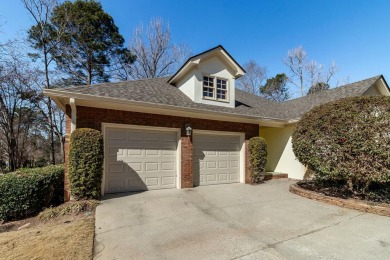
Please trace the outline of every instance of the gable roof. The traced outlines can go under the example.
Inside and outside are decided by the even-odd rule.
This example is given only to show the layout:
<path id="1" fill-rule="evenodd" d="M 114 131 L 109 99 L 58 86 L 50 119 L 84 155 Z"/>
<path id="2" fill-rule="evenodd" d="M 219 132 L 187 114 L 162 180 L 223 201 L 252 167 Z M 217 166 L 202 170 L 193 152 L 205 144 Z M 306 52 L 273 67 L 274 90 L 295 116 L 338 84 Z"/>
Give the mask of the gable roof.
<path id="1" fill-rule="evenodd" d="M 319 105 L 342 98 L 362 95 L 380 79 L 384 80 L 383 76 L 378 76 L 356 82 L 340 87 L 299 98 L 283 102 L 275 102 L 238 89 L 235 90 L 236 104 L 234 108 L 195 103 L 180 90 L 167 82 L 168 78 L 159 78 L 120 82 L 114 83 L 106 83 L 84 86 L 79 86 L 61 89 L 47 89 L 43 92 L 48 96 L 55 97 L 68 98 L 75 97 L 79 99 L 92 99 L 99 98 L 99 100 L 107 102 L 128 102 L 142 106 L 157 106 L 169 109 L 173 109 L 198 113 L 206 113 L 208 112 L 221 115 L 229 115 L 255 119 L 273 120 L 276 122 L 281 122 L 288 123 L 299 118 L 306 112 L 312 108 Z"/>
<path id="2" fill-rule="evenodd" d="M 246 72 L 241 66 L 226 50 L 222 45 L 219 45 L 215 47 L 193 56 L 187 59 L 187 60 L 179 69 L 176 73 L 169 78 L 168 83 L 175 84 L 177 79 L 181 78 L 183 73 L 184 74 L 189 71 L 191 67 L 197 65 L 202 57 L 210 55 L 214 53 L 218 53 L 222 54 L 231 66 L 235 67 L 237 71 L 235 76 L 238 78 L 245 74 Z"/>
<path id="3" fill-rule="evenodd" d="M 367 79 L 355 82 L 342 86 L 334 88 L 328 90 L 298 98 L 282 102 L 281 104 L 286 112 L 286 117 L 291 119 L 295 119 L 301 117 L 304 113 L 317 106 L 333 101 L 343 98 L 358 96 L 362 95 L 381 78 L 384 79 L 382 75 L 378 75 Z"/>

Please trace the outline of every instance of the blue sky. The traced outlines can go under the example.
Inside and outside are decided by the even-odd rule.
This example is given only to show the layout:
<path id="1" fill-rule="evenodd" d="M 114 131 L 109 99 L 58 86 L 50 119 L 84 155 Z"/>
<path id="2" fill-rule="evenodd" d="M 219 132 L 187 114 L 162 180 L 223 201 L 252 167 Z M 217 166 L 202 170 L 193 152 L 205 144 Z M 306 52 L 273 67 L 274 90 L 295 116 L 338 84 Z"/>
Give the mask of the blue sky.
<path id="1" fill-rule="evenodd" d="M 388 17 L 390 10 L 390 0 L 372 0 L 368 1 L 356 0 L 316 0 L 228 1 L 196 1 L 172 0 L 168 1 L 150 0 L 101 0 L 103 7 L 114 19 L 124 37 L 128 40 L 135 27 L 141 22 L 145 24 L 153 17 L 161 17 L 170 23 L 173 41 L 177 43 L 184 43 L 190 46 L 194 55 L 221 43 L 241 65 L 250 59 L 254 59 L 260 64 L 268 67 L 269 76 L 273 76 L 278 73 L 288 71 L 281 62 L 289 49 L 302 45 L 312 59 L 324 64 L 335 61 L 339 70 L 336 78 L 341 79 L 349 76 L 349 81 L 354 81 L 377 75 L 382 73 L 390 82 L 390 21 Z M 2 21 L 0 41 L 13 37 L 17 34 L 22 34 L 31 24 L 31 20 L 19 1 L 15 0 L 1 0 L 0 7 L 0 21 Z"/>

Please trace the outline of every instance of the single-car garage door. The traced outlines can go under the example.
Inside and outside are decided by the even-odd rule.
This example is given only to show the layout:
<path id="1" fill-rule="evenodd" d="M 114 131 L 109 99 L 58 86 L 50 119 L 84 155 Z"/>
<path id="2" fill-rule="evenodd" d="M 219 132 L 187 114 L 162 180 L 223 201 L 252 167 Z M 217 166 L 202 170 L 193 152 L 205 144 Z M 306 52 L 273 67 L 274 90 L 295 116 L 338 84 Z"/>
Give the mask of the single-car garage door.
<path id="1" fill-rule="evenodd" d="M 105 193 L 125 192 L 155 189 L 172 188 L 176 188 L 177 156 L 177 132 L 173 131 L 154 131 L 138 130 L 122 128 L 105 128 Z"/>
<path id="2" fill-rule="evenodd" d="M 240 182 L 240 136 L 234 135 L 225 135 L 203 134 L 193 134 L 193 180 L 195 186 L 202 185 L 208 185 Z"/>

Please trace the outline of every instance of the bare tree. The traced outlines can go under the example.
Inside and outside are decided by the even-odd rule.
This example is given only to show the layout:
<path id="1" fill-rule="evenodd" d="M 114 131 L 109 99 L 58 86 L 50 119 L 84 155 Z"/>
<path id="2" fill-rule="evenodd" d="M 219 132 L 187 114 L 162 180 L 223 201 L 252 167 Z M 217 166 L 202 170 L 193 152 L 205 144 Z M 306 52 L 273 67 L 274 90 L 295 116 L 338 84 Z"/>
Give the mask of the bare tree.
<path id="1" fill-rule="evenodd" d="M 30 101 L 35 93 L 29 86 L 30 86 L 31 75 L 34 75 L 33 71 L 30 71 L 27 64 L 17 58 L 19 57 L 12 56 L 10 59 L 2 59 L 0 62 L 0 132 L 1 134 L 4 152 L 8 160 L 8 164 L 11 171 L 15 170 L 22 165 L 23 160 L 25 157 L 26 145 L 29 140 L 29 132 L 37 113 L 31 108 L 31 103 Z"/>
<path id="2" fill-rule="evenodd" d="M 238 88 L 245 91 L 256 95 L 260 95 L 261 94 L 260 89 L 263 83 L 267 76 L 267 68 L 259 65 L 256 61 L 252 60 L 250 60 L 250 61 L 244 64 L 243 67 L 246 71 L 245 75 L 238 79 L 236 83 Z"/>
<path id="3" fill-rule="evenodd" d="M 189 48 L 185 45 L 177 45 L 172 42 L 169 24 L 164 24 L 163 18 L 152 18 L 148 27 L 144 28 L 142 24 L 137 27 L 134 32 L 130 41 L 130 52 L 136 57 L 136 61 L 133 64 L 126 68 L 126 72 L 121 74 L 124 75 L 124 79 L 138 79 L 162 77 L 173 74 L 182 64 L 189 55 Z"/>
<path id="4" fill-rule="evenodd" d="M 61 26 L 58 26 L 54 29 L 51 23 L 51 14 L 58 5 L 58 0 L 22 0 L 22 2 L 34 21 L 34 25 L 28 30 L 28 39 L 31 44 L 39 53 L 30 54 L 34 59 L 38 58 L 42 61 L 44 78 L 41 84 L 39 77 L 35 83 L 43 92 L 43 88 L 53 88 L 52 81 L 53 77 L 53 73 L 50 68 L 54 65 L 51 64 L 55 61 L 52 54 L 55 53 L 60 41 L 63 36 L 63 31 Z M 55 134 L 60 141 L 62 146 L 64 146 L 63 139 L 63 126 L 55 122 L 57 116 L 63 117 L 63 115 L 58 114 L 58 110 L 51 100 L 51 98 L 40 95 L 40 98 L 35 100 L 34 104 L 47 121 L 50 146 L 50 159 L 52 164 L 56 164 Z"/>
<path id="5" fill-rule="evenodd" d="M 284 63 L 288 68 L 290 71 L 290 77 L 289 75 L 290 82 L 298 88 L 302 96 L 304 96 L 306 91 L 304 81 L 304 73 L 305 67 L 307 60 L 307 55 L 302 46 L 298 46 L 300 47 L 288 51 L 288 54 L 284 61 Z"/>
<path id="6" fill-rule="evenodd" d="M 332 62 L 324 73 L 325 68 L 324 65 L 320 64 L 313 60 L 309 60 L 306 52 L 301 45 L 298 47 L 288 51 L 287 57 L 282 61 L 288 68 L 290 73 L 289 78 L 290 83 L 296 87 L 300 95 L 303 96 L 307 94 L 309 87 L 314 86 L 321 82 L 328 84 L 335 74 L 336 74 L 337 70 L 335 63 L 336 62 Z"/>

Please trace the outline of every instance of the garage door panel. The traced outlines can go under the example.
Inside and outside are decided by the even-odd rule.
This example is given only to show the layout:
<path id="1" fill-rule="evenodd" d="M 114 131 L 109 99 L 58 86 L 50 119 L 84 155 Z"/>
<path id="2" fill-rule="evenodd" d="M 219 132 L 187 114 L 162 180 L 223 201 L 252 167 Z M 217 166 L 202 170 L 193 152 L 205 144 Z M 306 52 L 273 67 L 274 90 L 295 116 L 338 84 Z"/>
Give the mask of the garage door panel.
<path id="1" fill-rule="evenodd" d="M 209 169 L 216 169 L 217 167 L 217 162 L 213 161 L 210 161 L 206 162 L 206 168 Z"/>
<path id="2" fill-rule="evenodd" d="M 177 136 L 176 132 L 148 131 L 142 131 L 126 129 L 120 129 L 106 128 L 105 143 L 107 155 L 105 156 L 106 172 L 105 176 L 106 180 L 106 193 L 134 191 L 153 189 L 172 188 L 176 188 L 176 174 Z"/>
<path id="3" fill-rule="evenodd" d="M 111 173 L 120 173 L 124 172 L 124 168 L 123 164 L 108 164 L 108 168 Z"/>
<path id="4" fill-rule="evenodd" d="M 145 177 L 145 182 L 147 186 L 149 186 L 151 188 L 158 186 L 159 182 L 158 183 L 159 178 L 155 177 L 147 177 L 146 179 Z"/>
<path id="5" fill-rule="evenodd" d="M 228 173 L 219 173 L 218 176 L 218 180 L 223 181 L 228 181 L 229 180 L 228 175 L 229 177 Z"/>
<path id="6" fill-rule="evenodd" d="M 239 178 L 239 174 L 235 173 L 230 173 L 230 180 L 237 180 L 238 182 Z"/>
<path id="7" fill-rule="evenodd" d="M 113 191 L 122 191 L 124 188 L 124 180 L 110 180 L 108 183 L 108 188 Z"/>
<path id="8" fill-rule="evenodd" d="M 216 182 L 217 181 L 216 174 L 206 174 L 206 181 L 209 182 Z"/>
<path id="9" fill-rule="evenodd" d="M 228 163 L 230 163 L 230 168 L 239 168 L 239 161 L 237 160 L 232 160 Z"/>
<path id="10" fill-rule="evenodd" d="M 127 165 L 129 169 L 128 168 L 128 172 L 135 172 L 142 171 L 142 163 L 140 162 L 126 162 Z"/>
<path id="11" fill-rule="evenodd" d="M 194 185 L 210 185 L 215 184 L 239 182 L 240 170 L 239 164 L 240 158 L 240 136 L 234 136 L 199 134 L 194 134 L 193 141 L 193 167 Z"/>
<path id="12" fill-rule="evenodd" d="M 112 140 L 124 140 L 125 138 L 125 132 L 122 130 L 113 130 L 111 131 L 110 131 L 109 135 L 109 139 Z"/>
<path id="13" fill-rule="evenodd" d="M 229 167 L 229 162 L 227 161 L 219 161 L 218 164 L 218 168 L 221 169 L 228 169 L 229 168 L 228 165 Z"/>
<path id="14" fill-rule="evenodd" d="M 164 186 L 170 186 L 175 184 L 175 178 L 171 176 L 165 176 L 167 177 L 162 177 L 161 180 L 161 185 Z"/>
<path id="15" fill-rule="evenodd" d="M 161 165 L 161 170 L 164 171 L 174 171 L 175 169 L 175 163 L 173 162 L 162 162 Z"/>

